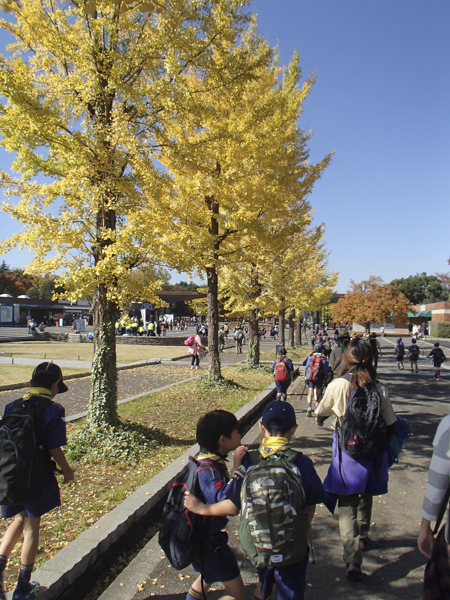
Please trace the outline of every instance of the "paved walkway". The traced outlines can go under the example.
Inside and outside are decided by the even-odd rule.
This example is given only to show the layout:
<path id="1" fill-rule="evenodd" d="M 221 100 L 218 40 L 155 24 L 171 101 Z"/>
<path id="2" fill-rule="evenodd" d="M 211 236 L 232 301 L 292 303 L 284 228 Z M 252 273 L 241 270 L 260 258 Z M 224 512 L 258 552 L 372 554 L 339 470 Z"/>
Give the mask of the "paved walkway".
<path id="1" fill-rule="evenodd" d="M 418 375 L 398 370 L 388 345 L 383 342 L 386 352 L 380 365 L 378 376 L 388 387 L 396 413 L 410 421 L 412 436 L 406 445 L 399 464 L 390 469 L 389 495 L 375 498 L 372 518 L 371 543 L 364 557 L 362 581 L 357 583 L 346 580 L 336 516 L 332 516 L 323 506 L 317 508 L 313 531 L 314 562 L 312 554 L 308 569 L 306 598 L 312 600 L 336 600 L 348 597 L 356 597 L 363 600 L 409 600 L 421 597 L 424 560 L 416 548 L 420 511 L 431 453 L 431 442 L 440 419 L 449 412 L 450 377 L 440 383 L 433 380 L 431 369 L 420 362 L 421 371 Z M 152 556 L 157 556 L 143 589 L 134 595 L 133 600 L 184 600 L 186 592 L 196 575 L 190 568 L 179 573 L 169 566 L 154 539 L 146 548 L 148 565 Z M 295 447 L 311 457 L 322 479 L 325 477 L 331 456 L 332 432 L 326 428 L 318 429 L 312 418 L 306 418 L 306 402 L 302 380 L 298 379 L 290 399 L 296 409 L 299 427 Z M 245 600 L 251 600 L 256 580 L 254 569 L 239 551 L 236 535 L 237 517 L 229 523 L 230 542 L 236 549 L 246 585 Z M 214 591 L 207 596 L 212 600 L 219 598 L 224 592 Z M 223 589 L 219 583 L 215 589 Z"/>

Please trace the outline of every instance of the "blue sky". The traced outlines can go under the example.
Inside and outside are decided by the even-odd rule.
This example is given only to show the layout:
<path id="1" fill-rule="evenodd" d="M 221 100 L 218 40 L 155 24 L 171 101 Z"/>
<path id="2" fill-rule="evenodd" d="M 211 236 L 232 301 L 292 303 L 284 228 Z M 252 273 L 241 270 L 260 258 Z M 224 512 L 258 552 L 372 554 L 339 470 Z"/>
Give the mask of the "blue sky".
<path id="1" fill-rule="evenodd" d="M 299 51 L 304 76 L 316 72 L 317 81 L 305 103 L 300 127 L 314 132 L 310 144 L 312 161 L 317 161 L 333 149 L 336 153 L 331 164 L 309 198 L 315 210 L 315 221 L 326 225 L 325 241 L 329 253 L 329 268 L 340 273 L 337 291 L 346 292 L 351 278 L 358 282 L 372 275 L 381 276 L 386 282 L 424 271 L 428 273 L 449 271 L 450 179 L 450 35 L 450 2 L 446 0 L 376 0 L 252 0 L 251 7 L 257 12 L 261 31 L 273 45 L 278 44 L 282 64 L 288 63 L 295 48 Z M 11 253 L 2 257 L 13 266 L 26 265 L 31 257 L 24 251 Z M 0 212 L 0 238 L 11 234 L 13 221 Z M 8 169 L 11 157 L 0 150 L 0 169 Z"/>

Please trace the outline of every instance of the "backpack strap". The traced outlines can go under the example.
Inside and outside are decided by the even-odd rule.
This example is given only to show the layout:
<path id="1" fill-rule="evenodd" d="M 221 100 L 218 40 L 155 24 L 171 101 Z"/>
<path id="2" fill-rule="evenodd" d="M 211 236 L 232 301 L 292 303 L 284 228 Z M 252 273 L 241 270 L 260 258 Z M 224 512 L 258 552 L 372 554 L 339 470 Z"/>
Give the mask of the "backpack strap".
<path id="1" fill-rule="evenodd" d="M 54 403 L 50 399 L 39 396 L 34 396 L 34 398 L 40 398 L 40 402 L 37 406 L 31 404 L 29 405 L 33 411 L 35 416 L 39 416 L 41 412 Z M 16 400 L 12 402 L 13 406 L 9 414 L 16 414 L 20 412 L 24 405 L 24 402 L 29 402 L 29 400 L 25 401 L 21 398 Z"/>

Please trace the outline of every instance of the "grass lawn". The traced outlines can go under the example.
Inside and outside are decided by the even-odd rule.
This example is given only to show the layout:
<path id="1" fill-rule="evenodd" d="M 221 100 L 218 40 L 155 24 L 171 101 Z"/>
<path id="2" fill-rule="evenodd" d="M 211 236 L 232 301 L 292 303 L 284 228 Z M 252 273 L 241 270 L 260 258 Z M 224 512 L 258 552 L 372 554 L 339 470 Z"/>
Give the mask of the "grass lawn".
<path id="1" fill-rule="evenodd" d="M 290 358 L 294 362 L 301 362 L 311 353 L 311 349 L 310 345 L 305 345 L 292 349 L 286 345 L 287 357 Z M 260 360 L 263 361 L 271 360 L 271 361 L 275 360 L 276 356 L 274 351 L 263 353 L 260 356 Z"/>
<path id="2" fill-rule="evenodd" d="M 91 464 L 86 462 L 72 463 L 76 471 L 76 481 L 67 486 L 61 486 L 62 506 L 43 516 L 41 522 L 41 535 L 36 568 L 69 543 L 138 488 L 154 476 L 195 443 L 195 427 L 200 416 L 213 409 L 220 408 L 235 412 L 252 399 L 272 382 L 273 378 L 267 367 L 253 371 L 240 367 L 223 368 L 223 377 L 235 382 L 236 386 L 201 386 L 195 381 L 152 394 L 120 406 L 118 410 L 122 421 L 129 421 L 153 432 L 154 439 L 146 456 L 137 465 L 97 463 Z M 19 546 L 14 551 L 5 573 L 5 586 L 9 589 L 15 584 L 20 561 Z M 69 438 L 72 431 L 83 426 L 83 421 L 68 425 Z M 0 537 L 9 523 L 0 522 Z"/>
<path id="3" fill-rule="evenodd" d="M 29 382 L 31 374 L 33 370 L 33 366 L 9 365 L 0 364 L 0 385 L 6 385 Z M 63 368 L 63 374 L 65 378 L 68 375 L 86 371 L 86 368 L 75 369 L 69 368 Z"/>
<path id="4" fill-rule="evenodd" d="M 0 356 L 8 356 L 26 358 L 26 357 L 47 359 L 57 361 L 58 359 L 92 361 L 93 353 L 93 344 L 75 344 L 64 342 L 40 341 L 28 341 L 26 342 L 13 342 L 6 344 L 2 344 L 0 351 Z M 170 358 L 187 354 L 187 348 L 180 346 L 138 346 L 121 344 L 117 344 L 116 348 L 117 356 L 117 361 L 121 363 L 128 363 L 153 358 Z"/>

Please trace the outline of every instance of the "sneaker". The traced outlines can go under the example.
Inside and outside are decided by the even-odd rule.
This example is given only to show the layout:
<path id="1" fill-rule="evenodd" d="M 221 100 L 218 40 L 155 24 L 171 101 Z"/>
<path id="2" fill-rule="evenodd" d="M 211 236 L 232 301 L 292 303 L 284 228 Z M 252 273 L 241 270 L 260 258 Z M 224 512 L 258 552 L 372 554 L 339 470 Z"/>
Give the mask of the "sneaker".
<path id="1" fill-rule="evenodd" d="M 308 408 L 307 411 L 307 417 L 312 417 L 313 413 L 312 408 Z"/>
<path id="2" fill-rule="evenodd" d="M 354 563 L 349 563 L 351 564 L 347 564 L 347 568 L 346 575 L 349 580 L 355 581 L 359 581 L 359 580 L 361 576 L 361 570 L 360 566 Z"/>
<path id="3" fill-rule="evenodd" d="M 362 551 L 366 551 L 368 548 L 369 539 L 367 538 L 360 538 L 359 545 L 360 550 Z"/>
<path id="4" fill-rule="evenodd" d="M 11 600 L 31 600 L 38 597 L 41 591 L 39 583 L 35 582 L 30 582 L 29 589 L 27 593 L 21 593 L 17 592 L 17 586 L 14 592 Z"/>
<path id="5" fill-rule="evenodd" d="M 442 378 L 438 377 L 440 378 L 435 379 L 438 381 L 442 381 Z"/>
<path id="6" fill-rule="evenodd" d="M 419 372 L 418 368 L 415 372 L 415 373 L 419 373 Z"/>

